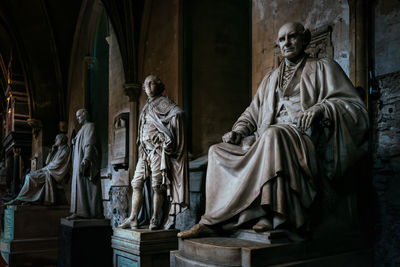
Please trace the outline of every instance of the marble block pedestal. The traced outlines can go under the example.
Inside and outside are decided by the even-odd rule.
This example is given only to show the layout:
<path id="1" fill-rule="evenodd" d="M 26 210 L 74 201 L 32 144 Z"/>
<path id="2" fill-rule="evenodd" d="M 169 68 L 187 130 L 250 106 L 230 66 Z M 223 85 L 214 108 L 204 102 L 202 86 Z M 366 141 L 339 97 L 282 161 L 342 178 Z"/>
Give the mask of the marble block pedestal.
<path id="1" fill-rule="evenodd" d="M 366 238 L 359 234 L 349 235 L 343 235 L 333 239 L 307 240 L 309 241 L 276 243 L 260 242 L 261 241 L 274 236 L 265 235 L 255 242 L 254 238 L 248 239 L 249 233 L 241 234 L 246 239 L 231 237 L 209 237 L 179 240 L 179 250 L 171 251 L 170 258 L 171 266 L 181 267 L 240 266 L 252 267 L 263 266 L 286 266 L 309 267 L 334 267 L 339 266 L 344 267 L 363 266 L 367 267 L 372 266 L 372 250 Z M 280 239 L 279 235 L 275 237 Z"/>
<path id="2" fill-rule="evenodd" d="M 82 266 L 89 267 L 93 266 L 100 267 L 107 267 L 112 266 L 112 257 L 111 240 L 112 230 L 110 224 L 110 220 L 104 219 L 87 219 L 71 220 L 61 219 L 60 232 L 58 262 L 58 267 L 69 267 Z"/>
<path id="3" fill-rule="evenodd" d="M 6 207 L 4 214 L 4 232 L 1 238 L 0 247 L 1 253 L 3 257 L 10 266 L 15 266 L 53 264 L 57 263 L 58 238 L 59 230 L 59 219 L 69 214 L 69 207 L 65 206 L 21 206 L 11 205 Z"/>
<path id="4" fill-rule="evenodd" d="M 177 236 L 178 230 L 155 230 L 151 231 L 147 229 L 139 229 L 133 230 L 116 228 L 112 237 L 113 258 L 114 266 L 117 267 L 134 266 L 149 267 L 158 266 L 156 267 L 169 266 L 170 251 L 178 249 L 178 241 Z"/>

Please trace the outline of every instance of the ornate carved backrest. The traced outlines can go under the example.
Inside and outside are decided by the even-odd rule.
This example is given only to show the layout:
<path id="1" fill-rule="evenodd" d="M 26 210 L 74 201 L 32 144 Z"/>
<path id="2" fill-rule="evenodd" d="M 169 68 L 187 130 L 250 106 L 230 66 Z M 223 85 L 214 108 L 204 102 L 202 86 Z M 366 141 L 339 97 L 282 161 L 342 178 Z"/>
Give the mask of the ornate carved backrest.
<path id="1" fill-rule="evenodd" d="M 306 51 L 312 58 L 324 58 L 328 57 L 333 59 L 334 53 L 334 49 L 332 43 L 331 37 L 332 33 L 332 27 L 328 25 L 328 26 L 319 27 L 311 31 L 311 40 L 309 45 Z M 274 49 L 274 69 L 277 68 L 282 60 L 282 56 L 280 51 L 279 46 L 276 45 Z"/>

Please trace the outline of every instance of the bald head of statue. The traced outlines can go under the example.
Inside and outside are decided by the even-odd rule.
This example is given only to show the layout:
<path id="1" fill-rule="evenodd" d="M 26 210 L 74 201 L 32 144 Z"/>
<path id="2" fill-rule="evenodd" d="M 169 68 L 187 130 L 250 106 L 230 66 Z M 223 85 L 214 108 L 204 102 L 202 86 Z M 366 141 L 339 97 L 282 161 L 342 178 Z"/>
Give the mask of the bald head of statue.
<path id="1" fill-rule="evenodd" d="M 290 22 L 283 25 L 279 30 L 278 34 L 277 43 L 279 46 L 283 57 L 293 62 L 297 62 L 304 55 L 304 51 L 308 45 L 311 39 L 311 34 L 309 30 L 306 30 L 302 24 L 297 22 Z"/>

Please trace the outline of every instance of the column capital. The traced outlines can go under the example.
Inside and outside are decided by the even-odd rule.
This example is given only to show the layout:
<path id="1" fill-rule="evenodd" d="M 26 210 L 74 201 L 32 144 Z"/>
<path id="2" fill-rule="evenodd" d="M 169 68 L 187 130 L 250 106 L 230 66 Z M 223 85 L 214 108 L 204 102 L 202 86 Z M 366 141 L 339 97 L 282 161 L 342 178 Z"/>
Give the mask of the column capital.
<path id="1" fill-rule="evenodd" d="M 41 120 L 36 119 L 32 118 L 29 118 L 27 121 L 28 125 L 32 128 L 32 131 L 36 139 L 43 126 Z"/>
<path id="2" fill-rule="evenodd" d="M 126 94 L 129 98 L 129 101 L 132 102 L 138 102 L 140 94 L 142 89 L 142 85 L 139 83 L 126 83 L 123 85 L 125 96 Z"/>

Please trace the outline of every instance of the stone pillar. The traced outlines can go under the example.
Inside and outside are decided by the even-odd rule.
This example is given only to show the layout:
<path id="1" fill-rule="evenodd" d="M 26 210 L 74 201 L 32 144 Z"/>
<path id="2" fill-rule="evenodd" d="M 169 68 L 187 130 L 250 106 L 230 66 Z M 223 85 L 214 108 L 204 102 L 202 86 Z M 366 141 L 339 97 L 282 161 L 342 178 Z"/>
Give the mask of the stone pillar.
<path id="1" fill-rule="evenodd" d="M 351 44 L 350 67 L 350 77 L 355 87 L 361 87 L 364 91 L 366 98 L 364 99 L 368 104 L 367 98 L 368 94 L 367 89 L 368 91 L 368 12 L 367 5 L 365 1 L 359 0 L 349 0 L 350 16 L 350 38 Z"/>
<path id="2" fill-rule="evenodd" d="M 129 179 L 132 178 L 137 160 L 137 146 L 136 144 L 138 128 L 138 108 L 139 98 L 142 88 L 141 83 L 126 83 L 124 86 L 124 90 L 125 94 L 129 97 L 130 106 L 129 127 Z"/>
<path id="3" fill-rule="evenodd" d="M 89 102 L 88 95 L 89 91 L 90 81 L 89 76 L 90 78 L 90 72 L 94 65 L 95 61 L 95 57 L 89 56 L 85 56 L 83 59 L 83 65 L 84 65 L 83 69 L 83 73 L 82 78 L 83 76 L 82 83 L 82 88 L 84 93 L 85 91 L 84 98 L 85 108 L 89 108 Z"/>
<path id="4" fill-rule="evenodd" d="M 13 150 L 14 156 L 13 161 L 14 159 L 13 166 L 13 173 L 12 190 L 11 190 L 13 195 L 15 196 L 18 194 L 20 187 L 21 168 L 20 163 L 20 158 L 21 148 L 14 148 Z"/>

